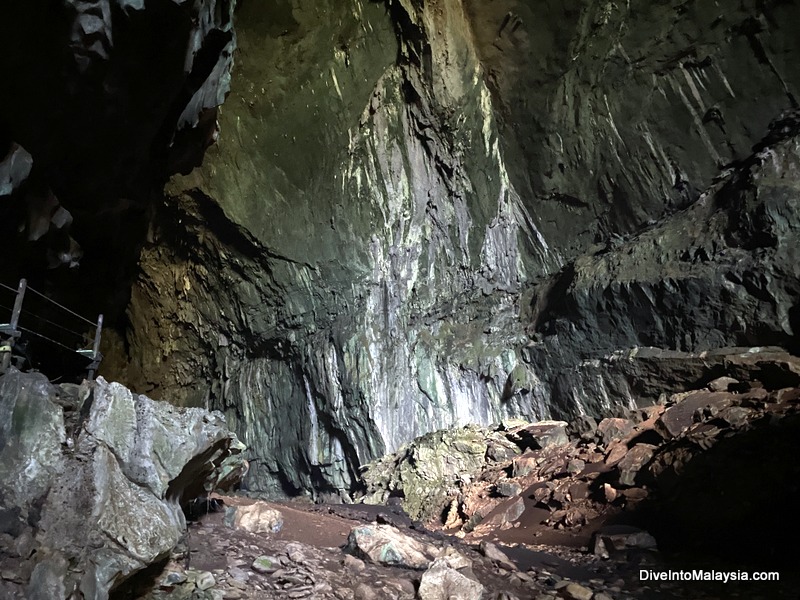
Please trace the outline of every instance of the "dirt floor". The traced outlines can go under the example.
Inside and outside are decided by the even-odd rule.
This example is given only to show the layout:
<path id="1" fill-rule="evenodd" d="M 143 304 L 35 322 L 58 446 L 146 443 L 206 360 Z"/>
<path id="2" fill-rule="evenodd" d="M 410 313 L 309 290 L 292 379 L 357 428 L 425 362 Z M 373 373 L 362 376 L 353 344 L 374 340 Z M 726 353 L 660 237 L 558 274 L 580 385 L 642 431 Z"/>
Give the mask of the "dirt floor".
<path id="1" fill-rule="evenodd" d="M 189 523 L 188 534 L 171 559 L 111 596 L 115 600 L 167 598 L 171 600 L 258 600 L 308 598 L 347 600 L 414 599 L 420 583 L 421 571 L 377 565 L 343 552 L 351 528 L 375 522 L 392 524 L 407 535 L 442 548 L 452 546 L 472 561 L 473 572 L 485 587 L 485 600 L 550 600 L 569 597 L 564 590 L 567 582 L 576 582 L 593 592 L 593 600 L 673 599 L 706 600 L 737 598 L 752 600 L 772 600 L 795 598 L 783 586 L 760 583 L 747 585 L 658 582 L 654 584 L 638 581 L 638 568 L 661 569 L 666 567 L 656 556 L 643 554 L 625 561 L 601 560 L 588 551 L 592 532 L 599 524 L 590 524 L 578 533 L 557 532 L 536 522 L 537 514 L 531 511 L 517 527 L 499 529 L 481 538 L 473 534 L 460 538 L 424 528 L 412 522 L 398 507 L 355 505 L 312 504 L 297 502 L 266 502 L 240 496 L 214 496 L 221 506 Z M 232 526 L 225 516 L 234 508 L 257 506 L 278 510 L 284 522 L 276 533 L 256 533 Z M 515 565 L 513 569 L 498 566 L 478 551 L 481 540 L 493 540 Z"/>

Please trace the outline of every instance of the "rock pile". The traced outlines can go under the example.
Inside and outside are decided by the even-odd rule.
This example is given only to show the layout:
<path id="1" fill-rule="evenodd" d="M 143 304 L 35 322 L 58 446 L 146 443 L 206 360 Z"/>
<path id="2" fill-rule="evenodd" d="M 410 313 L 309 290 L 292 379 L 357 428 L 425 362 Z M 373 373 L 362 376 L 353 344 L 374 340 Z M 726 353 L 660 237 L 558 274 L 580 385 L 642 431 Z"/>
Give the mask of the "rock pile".
<path id="1" fill-rule="evenodd" d="M 566 532 L 597 531 L 591 544 L 597 555 L 606 558 L 614 554 L 655 550 L 656 542 L 650 534 L 636 530 L 606 530 L 601 527 L 611 516 L 640 507 L 645 500 L 657 501 L 669 494 L 688 464 L 720 442 L 790 415 L 796 415 L 800 406 L 800 360 L 787 354 L 764 353 L 757 349 L 729 359 L 729 373 L 709 380 L 699 389 L 662 397 L 659 403 L 600 420 L 584 416 L 570 423 L 550 422 L 532 424 L 510 421 L 495 428 L 469 428 L 424 436 L 392 456 L 386 457 L 366 468 L 367 501 L 390 494 L 401 497 L 414 515 L 428 519 L 428 524 L 473 541 L 502 530 L 541 525 L 532 535 L 539 536 L 546 529 Z"/>

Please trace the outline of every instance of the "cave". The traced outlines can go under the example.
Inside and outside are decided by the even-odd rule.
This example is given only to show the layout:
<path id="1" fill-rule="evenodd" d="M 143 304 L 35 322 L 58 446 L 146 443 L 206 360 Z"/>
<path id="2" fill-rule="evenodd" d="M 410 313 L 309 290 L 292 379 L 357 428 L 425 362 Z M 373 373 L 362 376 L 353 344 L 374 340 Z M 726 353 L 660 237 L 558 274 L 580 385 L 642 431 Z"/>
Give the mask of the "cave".
<path id="1" fill-rule="evenodd" d="M 248 466 L 237 488 L 243 497 L 341 506 L 374 493 L 364 470 L 436 432 L 516 422 L 569 422 L 568 434 L 583 435 L 578 424 L 619 418 L 646 423 L 651 410 L 729 376 L 734 403 L 776 421 L 776 436 L 713 399 L 692 418 L 708 427 L 743 428 L 687 462 L 680 475 L 639 479 L 662 494 L 631 515 L 678 564 L 684 555 L 741 569 L 790 564 L 797 526 L 783 523 L 798 500 L 795 407 L 791 389 L 800 386 L 800 200 L 800 40 L 795 32 L 800 6 L 787 0 L 744 0 L 733 6 L 682 0 L 612 2 L 484 0 L 25 0 L 0 6 L 0 271 L 0 343 L 15 365 L 71 390 L 96 376 L 175 407 L 220 412 L 243 445 Z M 680 436 L 656 428 L 629 443 L 654 447 Z M 408 494 L 392 487 L 381 498 L 409 504 Z M 602 474 L 599 480 L 624 490 L 635 486 Z M 29 289 L 14 318 L 19 281 Z M 746 593 L 767 598 L 778 589 L 754 587 Z M 437 520 L 446 521 L 450 505 L 437 506 Z M 744 506 L 737 501 L 739 487 L 751 496 Z M 516 453 L 538 448 L 520 441 Z"/>

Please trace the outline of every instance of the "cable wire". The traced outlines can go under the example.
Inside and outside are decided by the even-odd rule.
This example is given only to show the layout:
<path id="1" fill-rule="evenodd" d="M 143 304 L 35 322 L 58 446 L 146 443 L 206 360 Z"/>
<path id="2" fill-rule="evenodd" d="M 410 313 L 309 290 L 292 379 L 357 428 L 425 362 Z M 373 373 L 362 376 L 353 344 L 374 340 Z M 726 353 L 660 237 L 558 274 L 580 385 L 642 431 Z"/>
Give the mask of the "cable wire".
<path id="1" fill-rule="evenodd" d="M 90 325 L 94 326 L 96 323 L 71 310 L 70 309 L 51 299 L 46 296 L 32 287 L 28 286 L 26 289 L 36 294 L 45 300 L 59 307 L 65 311 L 82 320 Z"/>
<path id="2" fill-rule="evenodd" d="M 79 354 L 77 350 L 41 334 L 29 329 L 23 327 L 19 327 L 20 330 L 29 334 L 35 336 L 51 343 L 64 349 L 65 349 L 71 353 L 77 354 L 80 356 L 84 355 Z"/>
<path id="3" fill-rule="evenodd" d="M 15 294 L 19 291 L 7 285 L 0 282 L 0 287 L 1 287 Z"/>
<path id="4" fill-rule="evenodd" d="M 76 332 L 60 324 L 26 310 L 21 310 L 22 314 L 26 315 L 44 322 L 52 326 L 83 339 L 85 334 L 83 333 Z"/>

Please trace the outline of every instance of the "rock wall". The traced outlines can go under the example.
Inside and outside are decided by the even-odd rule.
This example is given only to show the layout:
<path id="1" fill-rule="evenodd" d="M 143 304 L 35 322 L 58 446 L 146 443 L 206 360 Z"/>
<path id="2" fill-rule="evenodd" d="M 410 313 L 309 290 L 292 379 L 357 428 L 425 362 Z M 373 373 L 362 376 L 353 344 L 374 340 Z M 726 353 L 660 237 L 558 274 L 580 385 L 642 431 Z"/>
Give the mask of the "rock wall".
<path id="1" fill-rule="evenodd" d="M 512 416 L 534 419 L 614 412 L 616 407 L 651 401 L 665 388 L 693 385 L 681 355 L 727 346 L 794 345 L 797 323 L 797 126 L 798 42 L 789 27 L 800 15 L 792 2 L 743 2 L 730 10 L 693 2 L 566 3 L 480 2 L 468 0 L 365 2 L 296 0 L 242 5 L 238 12 L 239 51 L 231 91 L 220 116 L 221 135 L 200 169 L 173 179 L 151 228 L 129 310 L 127 379 L 152 393 L 223 410 L 253 452 L 250 488 L 284 494 L 309 489 L 346 496 L 353 490 L 360 465 L 428 431 L 469 423 L 487 424 Z"/>
<path id="2" fill-rule="evenodd" d="M 188 172 L 202 160 L 204 150 L 216 137 L 216 107 L 222 103 L 229 88 L 235 38 L 232 21 L 235 2 L 224 0 L 96 0 L 6 2 L 0 9 L 0 69 L 5 80 L 0 88 L 0 230 L 6 250 L 0 257 L 0 279 L 10 284 L 23 277 L 58 300 L 89 314 L 105 312 L 107 325 L 120 325 L 140 248 L 147 229 L 153 196 L 160 196 L 165 179 L 175 172 Z"/>
<path id="3" fill-rule="evenodd" d="M 24 274 L 108 314 L 127 336 L 105 368 L 142 390 L 185 404 L 221 408 L 255 451 L 250 487 L 284 494 L 311 489 L 348 496 L 362 464 L 428 431 L 469 423 L 485 424 L 513 416 L 535 419 L 607 413 L 654 399 L 666 383 L 678 389 L 694 383 L 683 359 L 718 347 L 775 345 L 797 351 L 797 66 L 796 5 L 778 0 L 745 0 L 732 7 L 681 1 L 610 3 L 452 0 L 365 2 L 354 0 L 246 2 L 238 9 L 236 69 L 232 2 L 123 1 L 67 2 L 57 8 L 38 0 L 3 7 L 0 64 L 8 80 L 0 91 L 0 230 L 12 250 L 0 257 L 0 275 L 7 281 Z M 129 291 L 134 256 L 138 258 L 138 280 Z"/>

